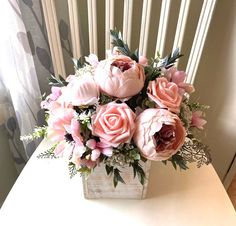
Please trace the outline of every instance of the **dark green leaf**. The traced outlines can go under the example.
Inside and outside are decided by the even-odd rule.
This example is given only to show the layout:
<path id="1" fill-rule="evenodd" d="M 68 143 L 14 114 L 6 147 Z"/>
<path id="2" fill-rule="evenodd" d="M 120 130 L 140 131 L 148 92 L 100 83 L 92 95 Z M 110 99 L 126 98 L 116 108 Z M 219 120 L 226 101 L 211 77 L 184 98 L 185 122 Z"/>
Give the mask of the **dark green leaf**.
<path id="1" fill-rule="evenodd" d="M 105 167 L 107 175 L 111 175 L 109 174 L 113 173 L 113 167 L 111 166 L 105 165 Z"/>
<path id="2" fill-rule="evenodd" d="M 51 86 L 62 87 L 67 85 L 69 83 L 65 81 L 63 77 L 59 75 L 59 78 L 57 78 L 54 76 L 52 74 L 50 78 L 48 78 L 49 84 Z"/>
<path id="3" fill-rule="evenodd" d="M 117 169 L 114 169 L 113 173 L 114 171 L 113 184 L 114 182 L 114 187 L 116 187 L 119 181 L 120 182 L 125 184 L 125 182 L 121 176 L 120 174 L 120 170 L 116 168 Z"/>

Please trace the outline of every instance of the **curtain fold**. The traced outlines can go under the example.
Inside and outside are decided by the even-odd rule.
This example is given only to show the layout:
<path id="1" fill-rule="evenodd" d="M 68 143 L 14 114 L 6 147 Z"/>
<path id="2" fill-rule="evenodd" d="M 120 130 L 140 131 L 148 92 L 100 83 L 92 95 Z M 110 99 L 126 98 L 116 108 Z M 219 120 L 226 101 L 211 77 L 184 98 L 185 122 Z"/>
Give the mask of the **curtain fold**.
<path id="1" fill-rule="evenodd" d="M 33 58 L 28 39 L 27 34 L 19 7 L 18 2 L 13 0 L 3 1 L 0 8 L 0 13 L 1 17 L 0 24 L 1 29 L 0 42 L 0 79 L 1 85 L 0 87 L 1 101 L 0 105 L 1 109 L 0 114 L 1 122 L 5 127 L 8 134 L 9 145 L 11 149 L 18 173 L 20 172 L 26 162 L 37 146 L 37 141 L 24 141 L 23 146 L 19 138 L 20 135 L 25 135 L 31 133 L 36 125 L 40 122 L 41 113 L 40 108 L 40 98 L 41 94 Z"/>

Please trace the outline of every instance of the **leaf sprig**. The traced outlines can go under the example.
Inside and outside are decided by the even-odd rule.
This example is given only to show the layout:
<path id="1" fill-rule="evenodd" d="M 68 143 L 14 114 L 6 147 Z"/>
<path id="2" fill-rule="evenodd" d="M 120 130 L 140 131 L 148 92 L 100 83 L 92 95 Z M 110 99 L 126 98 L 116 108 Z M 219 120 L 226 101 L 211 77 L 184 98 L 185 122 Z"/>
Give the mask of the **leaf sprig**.
<path id="1" fill-rule="evenodd" d="M 121 32 L 119 32 L 116 30 L 110 30 L 110 33 L 112 38 L 112 42 L 113 46 L 117 48 L 123 55 L 129 56 L 129 57 L 137 62 L 139 61 L 139 56 L 138 49 L 134 52 L 132 53 L 128 46 L 124 41 L 122 37 L 122 36 Z"/>

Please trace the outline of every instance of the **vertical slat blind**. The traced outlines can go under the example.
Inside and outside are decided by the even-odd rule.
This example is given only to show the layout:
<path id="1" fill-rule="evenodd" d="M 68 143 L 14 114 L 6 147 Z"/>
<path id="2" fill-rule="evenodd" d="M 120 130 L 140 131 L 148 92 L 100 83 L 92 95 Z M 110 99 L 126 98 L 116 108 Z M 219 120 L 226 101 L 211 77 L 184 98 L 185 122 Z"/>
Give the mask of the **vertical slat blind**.
<path id="1" fill-rule="evenodd" d="M 207 33 L 214 9 L 216 0 L 204 0 L 201 11 L 190 54 L 186 70 L 188 75 L 187 82 L 193 83 L 195 78 Z M 56 76 L 61 75 L 64 77 L 66 76 L 61 44 L 56 13 L 54 0 L 41 0 L 44 14 L 47 31 L 48 35 L 54 70 Z M 68 0 L 69 15 L 73 50 L 73 56 L 77 58 L 81 56 L 80 34 L 79 23 L 78 10 L 77 6 L 78 2 L 77 0 Z M 139 46 L 139 51 L 140 55 L 146 55 L 147 49 L 152 4 L 152 0 L 143 0 L 143 4 Z M 171 1 L 172 0 L 162 0 L 156 47 L 156 51 L 163 55 L 167 30 Z M 97 54 L 98 49 L 97 38 L 97 0 L 87 0 L 88 12 L 89 36 L 89 52 Z M 173 51 L 176 47 L 180 47 L 182 46 L 185 29 L 191 0 L 181 0 L 181 2 L 174 42 L 173 47 Z M 132 15 L 134 0 L 124 0 L 123 25 L 123 35 L 126 42 L 130 45 L 131 41 L 131 37 Z M 110 49 L 110 29 L 114 29 L 114 0 L 106 0 L 106 9 L 105 7 L 106 17 L 105 25 L 106 49 Z"/>
<path id="2" fill-rule="evenodd" d="M 105 10 L 106 14 L 105 21 L 106 19 L 105 24 L 105 36 L 106 40 L 105 45 L 106 50 L 111 49 L 111 41 L 110 30 L 113 29 L 114 29 L 114 0 L 106 0 L 106 6 Z"/>
<path id="3" fill-rule="evenodd" d="M 72 46 L 73 56 L 74 58 L 78 58 L 81 56 L 81 52 L 80 35 L 79 22 L 77 0 L 68 0 L 69 17 L 70 25 L 71 36 Z"/>
<path id="4" fill-rule="evenodd" d="M 56 76 L 60 75 L 64 77 L 65 78 L 66 76 L 64 62 L 59 32 L 57 18 L 56 13 L 55 4 L 54 0 L 41 0 L 44 14 L 44 16 L 47 30 L 50 48 L 54 70 L 54 72 Z"/>
<path id="5" fill-rule="evenodd" d="M 89 45 L 90 53 L 98 54 L 97 37 L 97 3 L 96 5 L 97 1 L 95 0 L 87 0 L 88 8 L 88 16 L 89 34 Z"/>
<path id="6" fill-rule="evenodd" d="M 141 23 L 140 38 L 139 47 L 139 51 L 140 55 L 146 56 L 147 50 L 148 38 L 149 32 L 150 20 L 151 14 L 151 10 L 152 0 L 143 0 L 142 18 Z"/>
<path id="7" fill-rule="evenodd" d="M 183 41 L 183 39 L 185 31 L 186 24 L 188 16 L 189 8 L 191 0 L 182 0 L 181 3 L 179 14 L 177 25 L 174 41 L 173 48 L 172 52 L 173 51 L 177 48 L 179 48 L 181 49 Z M 177 60 L 176 66 L 178 65 L 178 61 Z"/>
<path id="8" fill-rule="evenodd" d="M 188 82 L 193 84 L 196 74 L 200 59 L 205 41 L 208 30 L 212 16 L 216 0 L 204 0 L 199 20 L 194 39 L 190 54 L 189 60 L 187 65 L 186 72 L 188 74 L 187 81 Z"/>
<path id="9" fill-rule="evenodd" d="M 162 0 L 160 16 L 159 23 L 157 39 L 156 46 L 156 48 L 155 55 L 158 51 L 160 55 L 163 56 L 163 54 L 165 43 L 166 35 L 167 31 L 167 27 L 168 23 L 169 15 L 171 0 Z"/>
<path id="10" fill-rule="evenodd" d="M 126 43 L 130 46 L 131 44 L 131 30 L 132 22 L 133 6 L 133 0 L 124 0 L 124 6 L 123 23 L 123 38 Z"/>

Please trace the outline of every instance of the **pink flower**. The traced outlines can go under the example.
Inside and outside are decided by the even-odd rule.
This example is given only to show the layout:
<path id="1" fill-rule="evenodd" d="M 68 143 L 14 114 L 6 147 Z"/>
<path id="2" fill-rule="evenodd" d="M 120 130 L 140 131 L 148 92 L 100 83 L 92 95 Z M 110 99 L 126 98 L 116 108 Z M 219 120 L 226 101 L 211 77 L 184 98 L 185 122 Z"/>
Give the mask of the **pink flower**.
<path id="1" fill-rule="evenodd" d="M 131 139 L 134 132 L 135 126 L 134 122 L 135 118 L 135 114 L 133 112 L 128 106 L 128 105 L 124 103 L 120 104 L 113 102 L 111 102 L 106 105 L 100 106 L 97 110 L 96 114 L 92 116 L 92 134 L 99 137 L 101 142 L 110 146 L 116 147 L 122 143 L 128 143 Z"/>
<path id="2" fill-rule="evenodd" d="M 73 151 L 73 156 L 72 154 L 71 162 L 73 162 L 76 166 L 77 169 L 79 169 L 84 166 L 85 166 L 91 169 L 95 167 L 97 165 L 97 161 L 93 161 L 90 159 L 85 158 L 81 158 L 83 154 L 86 150 L 87 149 L 83 146 L 79 146 L 78 148 Z"/>
<path id="3" fill-rule="evenodd" d="M 148 64 L 148 59 L 144 56 L 139 56 L 139 64 L 144 65 L 142 66 L 147 66 Z"/>
<path id="4" fill-rule="evenodd" d="M 192 117 L 191 126 L 197 127 L 199 129 L 204 129 L 203 126 L 208 122 L 204 119 L 203 118 L 203 112 L 201 111 L 196 111 L 192 113 Z"/>
<path id="5" fill-rule="evenodd" d="M 176 114 L 174 114 L 164 109 L 155 109 L 151 108 L 146 110 L 139 115 L 136 120 L 136 129 L 133 138 L 135 143 L 140 150 L 141 154 L 146 158 L 151 160 L 158 161 L 166 160 L 176 153 L 177 153 L 180 148 L 183 144 L 185 140 L 186 133 L 181 121 Z"/>
<path id="6" fill-rule="evenodd" d="M 174 83 L 178 86 L 180 95 L 182 95 L 186 92 L 190 94 L 190 93 L 194 92 L 194 87 L 190 84 L 184 82 L 187 76 L 185 72 L 183 71 L 179 71 L 174 67 L 171 68 L 166 71 L 165 77 L 166 76 L 168 80 L 169 81 Z"/>
<path id="7" fill-rule="evenodd" d="M 92 161 L 96 161 L 99 157 L 101 154 L 101 153 L 107 156 L 111 156 L 113 152 L 113 150 L 110 146 L 106 144 L 101 142 L 97 142 L 93 139 L 91 139 L 86 142 L 86 146 L 90 148 L 91 149 L 92 149 L 91 159 Z"/>
<path id="8" fill-rule="evenodd" d="M 156 80 L 152 81 L 149 82 L 147 90 L 147 93 L 150 100 L 155 102 L 159 108 L 166 108 L 172 112 L 177 113 L 179 112 L 180 105 L 182 100 L 182 96 L 180 95 L 178 91 L 178 87 L 175 83 L 171 82 L 169 82 L 166 78 L 162 77 L 160 78 L 156 78 Z"/>
<path id="9" fill-rule="evenodd" d="M 144 71 L 142 66 L 134 61 L 130 58 L 122 55 L 118 55 L 106 60 L 100 61 L 95 71 L 95 80 L 98 85 L 103 92 L 111 96 L 117 97 L 122 99 L 131 97 L 139 93 L 142 89 L 144 85 L 145 76 Z"/>
<path id="10" fill-rule="evenodd" d="M 78 121 L 74 119 L 75 111 L 71 108 L 58 108 L 51 112 L 51 113 L 48 120 L 48 127 L 47 132 L 48 132 L 47 136 L 53 141 L 58 141 L 58 142 L 63 140 L 67 137 L 64 136 L 68 136 L 68 139 L 71 139 L 71 141 L 75 141 L 77 144 L 82 145 L 82 140 L 83 140 L 80 134 L 80 125 Z"/>
<path id="11" fill-rule="evenodd" d="M 45 109 L 49 109 L 50 110 L 56 107 L 57 106 L 57 102 L 56 102 L 61 95 L 62 94 L 61 89 L 61 87 L 57 87 L 53 86 L 51 88 L 51 94 L 47 96 L 45 100 L 41 102 L 41 108 Z"/>
<path id="12" fill-rule="evenodd" d="M 98 63 L 99 63 L 98 58 L 95 54 L 91 54 L 87 57 L 85 57 L 86 61 L 92 66 L 95 68 L 97 67 Z"/>
<path id="13" fill-rule="evenodd" d="M 99 90 L 92 76 L 88 73 L 86 74 L 81 75 L 83 76 L 72 76 L 68 79 L 69 83 L 68 84 L 62 92 L 61 101 L 66 103 L 67 104 L 72 104 L 73 106 L 92 105 L 98 102 L 99 94 Z"/>
<path id="14" fill-rule="evenodd" d="M 79 156 L 81 157 L 86 150 L 84 146 L 80 143 L 72 142 L 68 142 L 65 140 L 63 140 L 59 142 L 54 151 L 55 156 L 62 156 L 68 159 L 69 158 L 70 158 L 72 154 L 74 157 L 75 153 L 77 157 Z"/>

